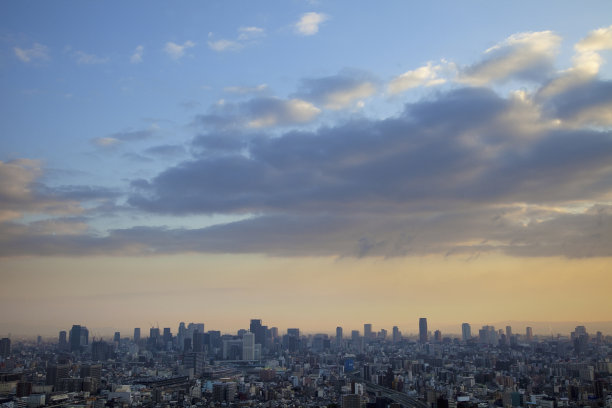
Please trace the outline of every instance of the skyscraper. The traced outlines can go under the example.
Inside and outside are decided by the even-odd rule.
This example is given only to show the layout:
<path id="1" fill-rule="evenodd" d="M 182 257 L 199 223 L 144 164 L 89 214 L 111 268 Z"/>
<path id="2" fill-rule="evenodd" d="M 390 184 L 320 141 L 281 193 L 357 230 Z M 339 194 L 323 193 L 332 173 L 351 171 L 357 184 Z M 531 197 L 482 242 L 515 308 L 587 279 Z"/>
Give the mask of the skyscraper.
<path id="1" fill-rule="evenodd" d="M 250 361 L 254 360 L 255 346 L 255 336 L 252 332 L 248 332 L 243 335 L 242 342 L 242 360 Z"/>
<path id="2" fill-rule="evenodd" d="M 399 330 L 398 326 L 393 326 L 392 339 L 393 343 L 398 343 L 400 340 L 401 342 L 401 334 Z"/>
<path id="3" fill-rule="evenodd" d="M 471 327 L 469 323 L 463 323 L 462 326 L 462 340 L 465 341 L 469 341 L 471 338 Z"/>
<path id="4" fill-rule="evenodd" d="M 336 346 L 337 348 L 341 348 L 342 346 L 343 332 L 343 328 L 339 326 L 336 329 Z"/>
<path id="5" fill-rule="evenodd" d="M 118 331 L 114 333 L 114 336 L 113 341 L 118 343 L 119 341 L 120 343 L 120 331 L 119 333 Z"/>
<path id="6" fill-rule="evenodd" d="M 59 340 L 58 345 L 60 350 L 64 351 L 68 349 L 67 332 L 65 331 L 60 331 L 59 334 Z"/>
<path id="7" fill-rule="evenodd" d="M 80 351 L 82 347 L 88 345 L 88 331 L 85 326 L 77 325 L 73 325 L 70 331 L 69 335 L 70 351 Z"/>
<path id="8" fill-rule="evenodd" d="M 532 327 L 526 327 L 526 339 L 529 343 L 530 342 L 533 340 L 533 334 Z"/>
<path id="9" fill-rule="evenodd" d="M 366 323 L 368 324 L 364 324 L 364 341 L 367 342 L 372 339 L 372 324 Z"/>
<path id="10" fill-rule="evenodd" d="M 420 318 L 419 321 L 419 341 L 422 343 L 426 343 L 428 340 L 428 336 L 427 319 L 425 318 Z"/>
<path id="11" fill-rule="evenodd" d="M 10 355 L 11 343 L 10 338 L 6 337 L 8 338 L 2 338 L 0 341 L 0 356 L 4 358 L 6 358 Z"/>

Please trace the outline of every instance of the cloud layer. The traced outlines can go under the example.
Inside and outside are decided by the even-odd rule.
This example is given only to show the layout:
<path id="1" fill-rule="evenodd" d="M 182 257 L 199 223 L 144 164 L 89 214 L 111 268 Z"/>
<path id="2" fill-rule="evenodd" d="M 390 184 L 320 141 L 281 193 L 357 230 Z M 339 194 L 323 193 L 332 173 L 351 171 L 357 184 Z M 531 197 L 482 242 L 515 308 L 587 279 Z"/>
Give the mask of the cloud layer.
<path id="1" fill-rule="evenodd" d="M 37 254 L 144 254 L 189 252 L 264 253 L 273 255 L 394 256 L 437 254 L 468 254 L 495 251 L 516 256 L 555 256 L 578 257 L 612 256 L 612 82 L 599 77 L 599 52 L 611 48 L 610 27 L 593 31 L 575 46 L 574 66 L 556 71 L 553 62 L 562 38 L 548 31 L 515 34 L 486 51 L 481 60 L 463 68 L 446 61 L 426 64 L 392 78 L 387 84 L 388 94 L 402 94 L 416 87 L 430 87 L 426 96 L 406 104 L 391 116 L 342 116 L 340 110 L 363 106 L 363 100 L 376 97 L 381 81 L 366 73 L 347 70 L 334 75 L 303 79 L 295 92 L 285 97 L 269 96 L 267 86 L 225 88 L 237 100 L 221 100 L 194 118 L 193 124 L 199 133 L 191 140 L 189 156 L 155 175 L 132 181 L 122 200 L 132 212 L 185 219 L 193 215 L 225 215 L 240 220 L 201 228 L 136 227 L 110 230 L 94 236 L 85 221 L 75 216 L 83 211 L 82 203 L 92 197 L 114 198 L 106 191 L 70 190 L 43 186 L 39 179 L 43 172 L 37 162 L 19 161 L 0 164 L 0 188 L 2 243 L 0 255 Z M 148 139 L 152 131 L 128 131 L 94 140 L 101 146 Z M 169 158 L 185 158 L 186 150 L 178 144 L 167 144 L 143 149 L 144 154 Z M 529 84 L 532 90 L 500 91 L 495 86 L 516 81 Z M 24 213 L 47 214 L 47 220 L 28 223 L 15 221 Z M 258 33 L 256 26 L 242 29 L 243 41 Z M 304 26 L 304 35 L 314 34 L 321 21 L 310 17 L 317 27 Z M 181 58 L 189 42 L 169 53 Z M 318 122 L 322 116 L 332 120 Z"/>

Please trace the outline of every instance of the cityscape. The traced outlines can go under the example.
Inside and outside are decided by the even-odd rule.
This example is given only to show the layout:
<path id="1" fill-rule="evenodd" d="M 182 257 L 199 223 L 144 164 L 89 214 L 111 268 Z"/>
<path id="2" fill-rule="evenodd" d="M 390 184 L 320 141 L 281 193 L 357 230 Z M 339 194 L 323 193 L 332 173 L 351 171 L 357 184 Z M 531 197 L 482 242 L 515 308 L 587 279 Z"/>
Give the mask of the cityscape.
<path id="1" fill-rule="evenodd" d="M 376 2 L 341 0 L 85 0 L 0 0 L 0 408 L 178 408 L 221 407 L 430 408 L 612 408 L 612 0 L 569 1 L 395 0 Z"/>
<path id="2" fill-rule="evenodd" d="M 463 322 L 460 336 L 444 336 L 440 330 L 431 331 L 426 318 L 419 318 L 417 336 L 406 336 L 395 325 L 390 332 L 366 322 L 361 330 L 346 330 L 339 326 L 334 334 L 306 334 L 298 328 L 289 328 L 281 334 L 277 327 L 269 327 L 260 319 L 251 319 L 248 327 L 231 334 L 206 329 L 205 323 L 180 323 L 177 329 L 152 327 L 146 332 L 137 327 L 128 335 L 117 332 L 109 339 L 91 337 L 86 326 L 75 324 L 68 330 L 61 330 L 54 340 L 23 340 L 13 343 L 10 338 L 0 339 L 0 400 L 3 407 L 36 407 L 51 406 L 80 407 L 273 407 L 396 407 L 413 408 L 612 407 L 612 337 L 601 332 L 589 333 L 585 326 L 578 326 L 568 335 L 535 336 L 531 326 L 516 334 L 511 326 L 497 329 L 487 325 L 477 329 Z"/>

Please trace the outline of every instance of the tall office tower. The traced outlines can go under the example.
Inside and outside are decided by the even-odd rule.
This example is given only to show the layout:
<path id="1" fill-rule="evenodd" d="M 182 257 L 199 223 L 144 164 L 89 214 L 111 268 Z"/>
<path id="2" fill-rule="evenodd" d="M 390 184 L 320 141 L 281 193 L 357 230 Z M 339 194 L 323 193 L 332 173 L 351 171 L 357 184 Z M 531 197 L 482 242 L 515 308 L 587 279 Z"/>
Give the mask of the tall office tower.
<path id="1" fill-rule="evenodd" d="M 186 334 L 186 329 L 185 324 L 184 322 L 180 322 L 179 327 L 177 333 L 177 343 L 179 350 L 183 350 L 184 345 L 184 341 Z"/>
<path id="2" fill-rule="evenodd" d="M 164 348 L 167 349 L 170 347 L 171 350 L 173 338 L 170 328 L 163 328 L 163 338 Z"/>
<path id="3" fill-rule="evenodd" d="M 2 338 L 0 341 L 0 356 L 4 358 L 7 358 L 10 354 L 11 343 L 10 338 Z"/>
<path id="4" fill-rule="evenodd" d="M 59 337 L 58 346 L 61 351 L 67 350 L 68 348 L 67 336 L 67 332 L 65 331 L 60 331 L 59 333 Z"/>
<path id="5" fill-rule="evenodd" d="M 141 329 L 139 328 L 134 328 L 133 339 L 134 343 L 138 343 L 140 341 L 141 333 Z"/>
<path id="6" fill-rule="evenodd" d="M 287 334 L 291 336 L 293 336 L 299 339 L 300 335 L 300 331 L 299 328 L 288 328 L 287 330 Z"/>
<path id="7" fill-rule="evenodd" d="M 270 336 L 273 340 L 274 339 L 278 338 L 278 327 L 271 327 L 269 331 Z"/>
<path id="8" fill-rule="evenodd" d="M 392 337 L 392 339 L 393 343 L 397 343 L 401 341 L 401 334 L 399 330 L 398 326 L 393 326 Z"/>
<path id="9" fill-rule="evenodd" d="M 205 324 L 203 323 L 190 323 L 189 326 L 190 327 L 192 328 L 193 332 L 205 333 Z"/>
<path id="10" fill-rule="evenodd" d="M 343 328 L 339 326 L 336 329 L 336 338 L 335 340 L 336 348 L 339 348 L 338 349 L 342 347 L 343 332 Z"/>
<path id="11" fill-rule="evenodd" d="M 512 335 L 512 330 L 511 326 L 507 325 L 509 326 L 506 326 L 506 336 L 508 340 L 509 340 Z"/>
<path id="12" fill-rule="evenodd" d="M 114 333 L 114 336 L 113 341 L 119 343 L 120 341 L 120 331 L 119 333 L 118 331 Z"/>
<path id="13" fill-rule="evenodd" d="M 364 341 L 367 342 L 371 340 L 372 338 L 372 325 L 368 323 L 369 324 L 364 324 Z"/>
<path id="14" fill-rule="evenodd" d="M 471 327 L 469 323 L 463 323 L 462 326 L 462 339 L 463 341 L 467 341 L 471 339 L 472 335 L 471 334 Z"/>
<path id="15" fill-rule="evenodd" d="M 427 319 L 425 318 L 420 318 L 419 321 L 419 339 L 420 343 L 426 343 L 428 340 L 428 336 Z"/>
<path id="16" fill-rule="evenodd" d="M 526 327 L 526 339 L 529 343 L 530 342 L 533 340 L 533 332 L 532 327 Z"/>
<path id="17" fill-rule="evenodd" d="M 242 360 L 249 361 L 254 360 L 255 348 L 255 336 L 252 332 L 248 332 L 243 335 L 242 342 Z"/>
<path id="18" fill-rule="evenodd" d="M 442 335 L 440 330 L 435 330 L 434 335 L 434 341 L 438 343 L 440 343 L 442 340 Z"/>
<path id="19" fill-rule="evenodd" d="M 82 347 L 87 346 L 88 344 L 88 331 L 85 326 L 77 325 L 73 325 L 70 331 L 69 335 L 70 351 L 80 351 Z"/>
<path id="20" fill-rule="evenodd" d="M 255 338 L 255 343 L 260 344 L 264 344 L 265 340 L 265 334 L 263 330 L 262 321 L 261 319 L 251 319 L 249 328 L 250 332 L 254 334 Z"/>
<path id="21" fill-rule="evenodd" d="M 192 348 L 194 352 L 203 352 L 204 350 L 204 334 L 199 332 L 195 332 L 193 333 L 192 344 Z"/>

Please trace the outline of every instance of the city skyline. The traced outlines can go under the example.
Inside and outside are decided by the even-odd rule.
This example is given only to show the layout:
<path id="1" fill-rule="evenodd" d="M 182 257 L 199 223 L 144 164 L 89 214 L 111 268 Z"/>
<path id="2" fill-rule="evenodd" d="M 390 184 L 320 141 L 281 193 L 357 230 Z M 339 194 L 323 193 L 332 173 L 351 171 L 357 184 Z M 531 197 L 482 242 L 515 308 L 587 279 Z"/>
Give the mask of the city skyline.
<path id="1" fill-rule="evenodd" d="M 221 2 L 41 2 L 4 2 L 0 4 L 0 110 L 0 307 L 1 333 L 47 332 L 79 322 L 103 330 L 200 320 L 221 329 L 240 327 L 247 312 L 285 329 L 296 323 L 306 332 L 363 329 L 363 324 L 405 330 L 426 315 L 431 331 L 452 327 L 461 335 L 461 323 L 529 322 L 608 325 L 612 316 L 612 167 L 612 2 L 595 0 L 588 7 L 572 2 L 419 3 L 392 1 L 385 6 L 344 1 L 238 2 Z"/>

